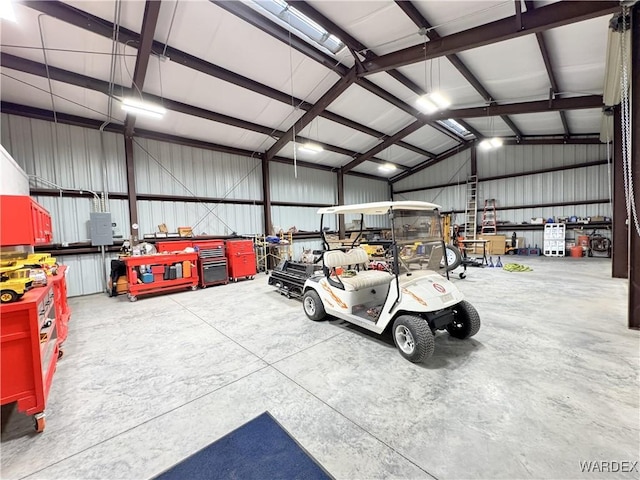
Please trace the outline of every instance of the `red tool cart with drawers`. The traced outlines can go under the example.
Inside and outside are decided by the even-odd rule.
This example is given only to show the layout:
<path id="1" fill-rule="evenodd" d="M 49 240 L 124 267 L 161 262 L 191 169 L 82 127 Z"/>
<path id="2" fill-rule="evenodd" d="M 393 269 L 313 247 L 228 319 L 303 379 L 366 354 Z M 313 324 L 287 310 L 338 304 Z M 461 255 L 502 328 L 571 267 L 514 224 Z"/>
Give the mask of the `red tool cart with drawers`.
<path id="1" fill-rule="evenodd" d="M 237 282 L 239 278 L 253 279 L 257 272 L 256 255 L 254 249 L 254 245 L 252 240 L 227 240 L 225 243 L 226 249 L 226 253 L 229 269 L 229 276 L 233 282 Z"/>
<path id="2" fill-rule="evenodd" d="M 227 284 L 229 280 L 228 265 L 227 259 L 225 253 L 225 242 L 222 240 L 208 240 L 206 241 L 199 241 L 193 242 L 194 249 L 196 248 L 198 256 L 198 270 L 200 274 L 200 286 L 205 289 L 208 286 L 220 284 Z"/>
<path id="3" fill-rule="evenodd" d="M 61 347 L 67 336 L 68 326 L 71 312 L 67 303 L 66 266 L 57 266 L 55 275 L 46 275 L 46 285 L 31 288 L 19 300 L 0 304 L 0 404 L 17 403 L 18 410 L 34 417 L 34 425 L 37 432 L 42 432 L 45 427 L 45 409 L 58 359 L 63 355 Z M 51 219 L 48 212 L 29 196 L 10 196 L 2 195 L 0 199 L 2 210 L 0 222 L 0 249 L 3 260 L 21 258 L 20 254 L 30 248 L 19 248 L 52 243 Z"/>

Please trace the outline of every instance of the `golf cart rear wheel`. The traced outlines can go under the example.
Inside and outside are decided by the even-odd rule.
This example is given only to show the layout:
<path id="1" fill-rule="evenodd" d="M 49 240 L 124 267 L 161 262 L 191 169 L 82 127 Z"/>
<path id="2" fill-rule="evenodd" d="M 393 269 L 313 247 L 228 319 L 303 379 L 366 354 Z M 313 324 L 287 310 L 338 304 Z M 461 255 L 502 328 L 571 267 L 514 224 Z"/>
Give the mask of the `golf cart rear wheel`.
<path id="1" fill-rule="evenodd" d="M 463 300 L 463 301 L 453 307 L 455 314 L 455 318 L 446 328 L 450 335 L 455 338 L 461 339 L 465 339 L 475 335 L 480 330 L 481 323 L 479 315 L 475 308 L 468 302 Z"/>
<path id="2" fill-rule="evenodd" d="M 318 294 L 315 290 L 310 289 L 304 294 L 303 299 L 303 306 L 305 313 L 311 320 L 315 321 L 319 321 L 325 318 L 326 314 L 324 307 L 320 298 Z"/>
<path id="3" fill-rule="evenodd" d="M 422 318 L 409 315 L 401 315 L 395 321 L 393 325 L 393 336 L 394 342 L 401 355 L 408 360 L 414 363 L 418 363 L 429 357 L 433 354 L 435 344 L 433 335 L 426 321 Z"/>

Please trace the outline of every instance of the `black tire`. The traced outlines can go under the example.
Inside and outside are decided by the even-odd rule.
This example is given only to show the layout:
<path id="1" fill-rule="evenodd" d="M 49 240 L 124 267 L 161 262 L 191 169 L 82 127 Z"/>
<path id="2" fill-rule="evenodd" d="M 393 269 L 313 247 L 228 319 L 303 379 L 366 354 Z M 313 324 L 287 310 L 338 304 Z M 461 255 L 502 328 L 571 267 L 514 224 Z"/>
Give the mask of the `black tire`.
<path id="1" fill-rule="evenodd" d="M 392 333 L 393 340 L 401 355 L 408 360 L 414 363 L 418 363 L 430 357 L 433 353 L 435 345 L 433 334 L 426 321 L 422 318 L 409 315 L 401 315 L 394 321 Z"/>
<path id="2" fill-rule="evenodd" d="M 303 306 L 305 313 L 310 320 L 317 321 L 323 320 L 326 316 L 326 312 L 321 300 L 318 294 L 315 290 L 311 289 L 304 294 L 303 299 Z"/>
<path id="3" fill-rule="evenodd" d="M 462 255 L 458 247 L 453 245 L 446 245 L 445 254 L 447 257 L 448 264 L 446 270 L 449 271 L 453 270 L 461 265 L 462 259 Z M 444 267 L 444 257 L 441 263 Z"/>
<path id="4" fill-rule="evenodd" d="M 514 255 L 518 252 L 517 251 L 516 249 L 511 249 L 513 250 L 509 250 L 508 253 L 510 255 Z"/>
<path id="5" fill-rule="evenodd" d="M 1 303 L 9 303 L 18 300 L 19 297 L 17 293 L 11 290 L 2 290 L 0 293 L 0 297 Z"/>
<path id="6" fill-rule="evenodd" d="M 463 300 L 463 301 L 453 307 L 455 318 L 453 322 L 446 326 L 447 330 L 452 337 L 460 339 L 465 339 L 475 335 L 479 330 L 481 326 L 481 322 L 480 317 L 476 309 L 468 302 Z"/>

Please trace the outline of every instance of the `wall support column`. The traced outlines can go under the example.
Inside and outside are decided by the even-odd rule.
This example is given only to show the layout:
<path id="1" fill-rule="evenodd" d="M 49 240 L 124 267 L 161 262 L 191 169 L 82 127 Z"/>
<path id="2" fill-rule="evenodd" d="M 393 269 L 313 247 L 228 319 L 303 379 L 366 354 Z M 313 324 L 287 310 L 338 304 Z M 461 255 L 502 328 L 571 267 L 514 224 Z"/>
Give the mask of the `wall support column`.
<path id="1" fill-rule="evenodd" d="M 262 178 L 263 200 L 263 209 L 264 231 L 265 235 L 271 235 L 272 233 L 271 201 L 270 194 L 270 180 L 269 161 L 267 160 L 265 154 L 262 157 Z"/>
<path id="2" fill-rule="evenodd" d="M 628 278 L 628 271 L 629 258 L 628 251 L 629 233 L 626 221 L 627 220 L 626 203 L 624 191 L 624 180 L 622 150 L 621 113 L 620 105 L 615 105 L 613 115 L 614 129 L 613 149 L 612 172 L 612 195 L 613 199 L 612 224 L 612 277 L 617 278 Z"/>
<path id="3" fill-rule="evenodd" d="M 470 165 L 471 171 L 470 175 L 473 176 L 477 176 L 478 172 L 477 165 L 477 144 L 476 144 L 471 147 L 470 152 L 471 150 Z"/>
<path id="4" fill-rule="evenodd" d="M 640 124 L 640 4 L 636 3 L 631 12 L 631 71 L 629 75 L 630 82 L 631 108 L 631 123 L 634 127 L 631 133 L 631 141 L 630 166 L 632 173 L 636 212 L 640 212 L 640 148 L 638 144 L 640 137 L 638 125 Z M 634 329 L 640 329 L 640 237 L 634 225 L 634 220 L 629 218 L 629 298 L 628 327 Z"/>
<path id="5" fill-rule="evenodd" d="M 340 168 L 337 173 L 337 187 L 338 201 L 338 205 L 344 205 L 344 173 L 343 168 Z M 344 215 L 338 215 L 338 226 L 339 238 L 341 239 L 345 238 L 346 232 Z"/>
<path id="6" fill-rule="evenodd" d="M 124 135 L 126 169 L 127 183 L 127 189 L 131 237 L 133 243 L 137 243 L 139 240 L 139 233 L 137 203 L 137 195 L 135 179 L 134 157 L 133 150 L 133 140 L 131 135 Z"/>

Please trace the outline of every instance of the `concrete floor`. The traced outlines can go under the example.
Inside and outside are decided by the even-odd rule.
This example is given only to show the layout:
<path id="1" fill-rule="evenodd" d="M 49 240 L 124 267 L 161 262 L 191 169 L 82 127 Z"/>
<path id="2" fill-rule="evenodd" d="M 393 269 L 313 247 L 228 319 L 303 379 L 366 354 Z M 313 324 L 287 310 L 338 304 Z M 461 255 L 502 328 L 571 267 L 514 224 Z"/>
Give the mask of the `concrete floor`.
<path id="1" fill-rule="evenodd" d="M 484 325 L 475 338 L 461 342 L 439 332 L 434 356 L 424 364 L 413 364 L 401 358 L 389 338 L 378 338 L 336 321 L 315 323 L 306 318 L 300 302 L 278 295 L 262 274 L 250 281 L 129 302 L 125 297 L 111 298 L 99 295 L 71 299 L 73 312 L 64 357 L 59 363 L 47 408 L 47 428 L 43 434 L 31 433 L 31 419 L 15 411 L 6 419 L 2 436 L 2 478 L 113 479 L 140 479 L 152 477 L 267 410 L 336 478 L 353 479 L 388 478 L 612 478 L 610 473 L 582 474 L 580 461 L 638 461 L 640 448 L 639 405 L 639 332 L 626 329 L 627 281 L 611 278 L 609 259 L 515 257 L 518 262 L 533 266 L 534 272 L 512 274 L 496 268 L 470 269 L 467 279 L 454 281 L 479 311 Z M 637 472 L 615 474 L 615 478 L 639 478 Z"/>

